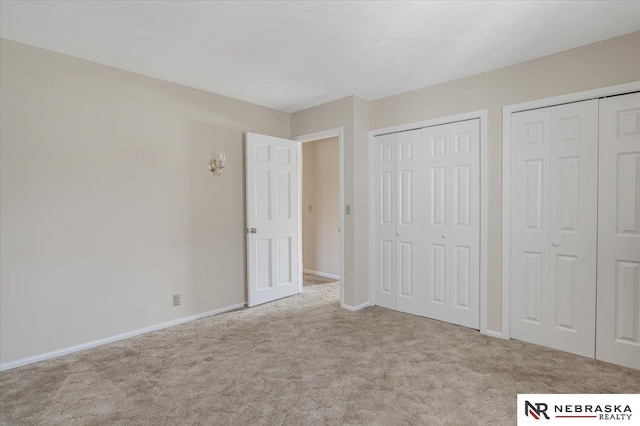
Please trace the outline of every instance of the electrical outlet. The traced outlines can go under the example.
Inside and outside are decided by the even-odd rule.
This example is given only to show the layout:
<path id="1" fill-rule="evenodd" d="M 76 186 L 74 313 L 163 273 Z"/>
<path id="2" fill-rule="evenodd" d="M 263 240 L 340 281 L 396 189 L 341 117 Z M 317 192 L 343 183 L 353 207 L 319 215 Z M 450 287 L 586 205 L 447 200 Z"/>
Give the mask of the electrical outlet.
<path id="1" fill-rule="evenodd" d="M 308 212 L 312 212 L 312 205 L 310 205 L 312 204 L 308 205 Z"/>
<path id="2" fill-rule="evenodd" d="M 181 305 L 181 296 L 180 294 L 176 294 L 174 295 L 173 296 L 173 306 L 177 306 Z"/>
<path id="3" fill-rule="evenodd" d="M 345 214 L 347 215 L 351 215 L 351 206 L 350 204 L 346 204 L 345 209 Z"/>

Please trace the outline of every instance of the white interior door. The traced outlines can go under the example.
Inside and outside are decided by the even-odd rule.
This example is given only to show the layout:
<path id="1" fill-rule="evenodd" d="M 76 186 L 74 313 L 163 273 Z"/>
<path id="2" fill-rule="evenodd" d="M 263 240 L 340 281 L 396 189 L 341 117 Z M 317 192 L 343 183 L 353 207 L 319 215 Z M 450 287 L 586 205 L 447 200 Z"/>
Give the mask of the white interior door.
<path id="1" fill-rule="evenodd" d="M 450 307 L 451 292 L 449 284 L 451 280 L 447 261 L 450 257 L 450 249 L 446 239 L 450 231 L 450 224 L 449 220 L 451 203 L 449 194 L 451 193 L 450 152 L 450 125 L 444 125 L 423 128 L 423 143 L 426 147 L 425 165 L 426 199 L 424 211 L 425 215 L 423 226 L 423 237 L 425 244 L 425 262 L 427 278 L 423 299 L 423 315 L 439 320 L 448 322 L 450 318 Z"/>
<path id="2" fill-rule="evenodd" d="M 512 338 L 547 346 L 548 305 L 544 299 L 549 293 L 548 277 L 549 273 L 549 247 L 550 243 L 549 218 L 550 120 L 550 108 L 546 108 L 512 114 L 512 154 L 511 167 L 512 171 L 511 188 L 511 274 L 510 278 L 511 292 L 511 334 Z"/>
<path id="3" fill-rule="evenodd" d="M 480 153 L 479 119 L 374 137 L 373 150 L 373 249 L 375 300 L 377 305 L 478 329 L 480 320 L 479 292 L 480 270 Z"/>
<path id="4" fill-rule="evenodd" d="M 551 108 L 550 209 L 550 257 L 549 298 L 545 301 L 549 306 L 549 316 L 548 343 L 550 347 L 590 357 L 595 356 L 597 218 L 598 142 L 598 100 L 590 100 Z"/>
<path id="5" fill-rule="evenodd" d="M 472 328 L 479 329 L 479 302 L 480 208 L 480 172 L 479 119 L 422 129 L 423 146 L 427 149 L 424 155 L 426 192 L 422 235 L 425 245 L 426 284 L 423 299 L 423 315 L 433 318 Z"/>
<path id="6" fill-rule="evenodd" d="M 396 309 L 396 276 L 397 272 L 396 261 L 396 217 L 397 213 L 396 204 L 396 152 L 395 133 L 374 137 L 373 154 L 373 187 L 374 207 L 373 218 L 374 224 L 373 228 L 374 236 L 374 262 L 375 270 L 374 274 L 375 300 L 377 305 L 391 309 Z"/>
<path id="7" fill-rule="evenodd" d="M 297 142 L 269 136 L 247 133 L 246 138 L 247 235 L 248 305 L 253 306 L 298 293 L 299 289 L 299 272 L 298 257 L 299 227 L 297 210 L 298 206 L 298 155 Z"/>
<path id="8" fill-rule="evenodd" d="M 421 301 L 421 289 L 425 282 L 422 270 L 423 266 L 423 248 L 421 231 L 422 225 L 422 202 L 421 198 L 423 191 L 422 169 L 420 161 L 423 157 L 424 146 L 421 142 L 419 129 L 397 133 L 395 138 L 397 197 L 396 204 L 397 214 L 396 237 L 397 281 L 396 310 L 417 315 L 422 314 Z"/>
<path id="9" fill-rule="evenodd" d="M 450 245 L 451 309 L 450 322 L 479 330 L 480 313 L 479 309 L 480 267 L 480 159 L 479 120 L 469 120 L 451 124 L 451 161 L 450 165 L 451 175 L 450 209 L 451 213 L 448 240 Z"/>
<path id="10" fill-rule="evenodd" d="M 600 100 L 599 203 L 597 318 L 597 334 L 596 357 L 605 361 L 640 369 L 640 93 L 625 95 Z"/>
<path id="11" fill-rule="evenodd" d="M 512 115 L 511 246 L 511 334 L 514 338 L 570 352 L 593 357 L 595 336 L 595 277 L 597 210 L 597 125 L 598 109 L 597 100 L 516 113 Z"/>

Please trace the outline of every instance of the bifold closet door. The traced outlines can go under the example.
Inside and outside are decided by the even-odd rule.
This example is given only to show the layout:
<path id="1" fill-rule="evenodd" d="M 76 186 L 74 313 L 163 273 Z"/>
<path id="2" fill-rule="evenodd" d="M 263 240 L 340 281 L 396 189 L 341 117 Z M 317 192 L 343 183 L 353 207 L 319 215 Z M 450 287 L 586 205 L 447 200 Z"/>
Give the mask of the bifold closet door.
<path id="1" fill-rule="evenodd" d="M 511 334 L 514 338 L 586 356 L 593 357 L 595 344 L 596 246 L 597 219 L 598 111 L 597 99 L 512 114 L 511 245 L 510 261 L 511 277 Z"/>
<path id="2" fill-rule="evenodd" d="M 420 140 L 420 130 L 396 133 L 396 159 L 397 193 L 396 208 L 397 212 L 396 241 L 397 279 L 398 286 L 396 300 L 396 310 L 417 315 L 421 315 L 421 290 L 424 285 L 423 260 L 423 246 L 421 233 L 422 227 L 422 216 L 423 170 L 419 161 L 423 158 L 424 146 Z"/>
<path id="3" fill-rule="evenodd" d="M 549 331 L 549 347 L 590 357 L 594 357 L 595 337 L 595 328 L 597 236 L 598 134 L 598 106 L 596 100 L 575 103 L 551 108 L 550 219 L 551 244 L 550 251 L 550 294 L 549 305 L 551 324 Z"/>
<path id="4" fill-rule="evenodd" d="M 373 216 L 374 224 L 373 228 L 374 236 L 374 260 L 375 270 L 374 274 L 375 296 L 376 305 L 391 309 L 396 309 L 396 246 L 395 242 L 396 236 L 396 218 L 397 214 L 396 207 L 396 154 L 395 133 L 374 137 L 373 156 L 373 186 L 374 208 Z"/>
<path id="5" fill-rule="evenodd" d="M 423 315 L 432 318 L 472 328 L 479 329 L 479 266 L 480 244 L 480 168 L 479 119 L 422 129 L 423 144 L 426 148 L 425 165 L 426 192 L 423 227 L 423 238 L 425 245 L 426 286 L 423 296 Z"/>
<path id="6" fill-rule="evenodd" d="M 596 358 L 640 370 L 640 93 L 601 99 L 600 104 L 599 205 L 598 250 L 597 329 Z"/>
<path id="7" fill-rule="evenodd" d="M 512 114 L 511 208 L 511 251 L 510 255 L 511 315 L 511 337 L 540 345 L 548 345 L 547 331 L 549 306 L 546 302 L 549 292 L 549 249 L 550 243 L 549 220 L 550 156 L 551 113 L 550 108 L 546 108 Z"/>
<path id="8" fill-rule="evenodd" d="M 413 314 L 421 314 L 421 280 L 423 276 L 423 251 L 421 237 L 422 202 L 420 198 L 423 182 L 419 160 L 423 155 L 423 148 L 419 141 L 420 131 L 408 131 L 399 133 L 380 136 L 374 139 L 374 252 L 375 272 L 374 276 L 376 303 L 381 306 Z"/>

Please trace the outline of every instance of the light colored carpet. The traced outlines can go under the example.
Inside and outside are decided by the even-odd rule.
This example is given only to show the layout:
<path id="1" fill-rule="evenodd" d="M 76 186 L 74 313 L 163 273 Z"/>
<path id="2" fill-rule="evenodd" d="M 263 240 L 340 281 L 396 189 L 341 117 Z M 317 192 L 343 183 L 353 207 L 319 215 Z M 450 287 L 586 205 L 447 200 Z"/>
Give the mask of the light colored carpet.
<path id="1" fill-rule="evenodd" d="M 338 308 L 338 284 L 306 287 L 304 294 L 254 308 L 224 314 L 0 374 L 0 423 L 7 425 L 193 425 L 302 425 L 306 424 L 419 425 L 515 425 L 516 393 L 640 393 L 640 372 L 520 342 L 486 337 L 473 330 L 377 307 L 351 312 Z"/>
<path id="2" fill-rule="evenodd" d="M 303 275 L 303 286 L 307 287 L 308 286 L 327 284 L 332 283 L 338 282 L 334 279 L 321 277 L 316 275 L 305 273 Z"/>

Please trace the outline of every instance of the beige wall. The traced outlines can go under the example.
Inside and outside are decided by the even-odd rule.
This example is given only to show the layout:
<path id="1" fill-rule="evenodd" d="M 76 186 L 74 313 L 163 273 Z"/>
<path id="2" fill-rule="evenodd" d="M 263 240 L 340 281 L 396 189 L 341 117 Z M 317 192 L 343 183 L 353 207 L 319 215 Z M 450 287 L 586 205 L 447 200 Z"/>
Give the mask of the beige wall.
<path id="1" fill-rule="evenodd" d="M 245 302 L 244 133 L 249 131 L 289 138 L 290 124 L 288 114 L 8 41 L 1 40 L 1 170 L 0 361 L 4 363 L 235 304 Z M 221 177 L 213 177 L 206 167 L 211 151 L 225 150 L 228 164 Z M 172 307 L 172 294 L 182 294 L 182 307 Z"/>
<path id="2" fill-rule="evenodd" d="M 354 222 L 353 227 L 354 237 L 353 266 L 355 273 L 355 284 L 353 290 L 353 305 L 358 306 L 369 301 L 369 204 L 370 200 L 369 175 L 369 144 L 368 140 L 369 120 L 369 102 L 354 96 L 353 101 L 353 132 L 354 148 L 353 161 L 346 166 L 353 168 L 354 201 Z"/>
<path id="3" fill-rule="evenodd" d="M 339 144 L 338 137 L 302 143 L 303 171 L 302 198 L 303 262 L 304 269 L 335 275 L 340 275 L 340 267 L 339 262 L 340 256 L 339 233 L 339 173 L 338 160 Z"/>
<path id="4" fill-rule="evenodd" d="M 488 128 L 488 158 L 489 188 L 488 192 L 489 244 L 488 323 L 489 329 L 499 331 L 501 327 L 501 158 L 502 106 L 537 99 L 640 80 L 640 32 L 634 33 L 490 72 L 370 102 L 370 130 L 488 108 L 489 121 Z M 366 186 L 356 190 L 368 190 Z"/>

